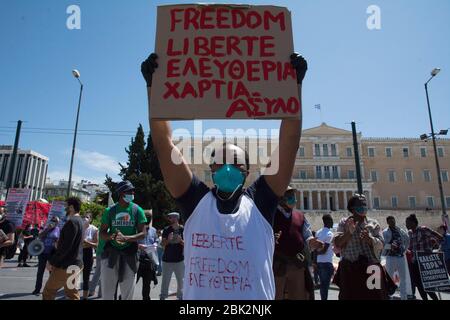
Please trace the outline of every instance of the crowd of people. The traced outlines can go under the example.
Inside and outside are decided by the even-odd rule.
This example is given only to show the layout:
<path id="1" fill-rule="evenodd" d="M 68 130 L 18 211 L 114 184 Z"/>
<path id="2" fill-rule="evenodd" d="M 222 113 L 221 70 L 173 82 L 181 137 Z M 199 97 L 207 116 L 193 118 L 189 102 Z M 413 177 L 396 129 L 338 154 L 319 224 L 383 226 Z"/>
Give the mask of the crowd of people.
<path id="1" fill-rule="evenodd" d="M 301 133 L 301 119 L 285 119 L 281 121 L 278 156 L 270 163 L 279 169 L 273 174 L 262 174 L 245 189 L 250 167 L 248 152 L 236 145 L 226 143 L 212 151 L 210 167 L 214 187 L 210 188 L 193 173 L 172 140 L 172 132 L 168 121 L 155 119 L 150 121 L 154 149 L 157 155 L 166 187 L 174 199 L 180 211 L 167 214 L 168 225 L 161 233 L 152 227 L 152 212 L 143 210 L 134 200 L 135 189 L 130 181 L 122 181 L 116 187 L 118 202 L 104 211 L 99 228 L 92 225 L 92 215 L 80 215 L 81 204 L 79 198 L 66 199 L 67 219 L 60 231 L 55 219 L 38 236 L 46 246 L 40 257 L 34 294 L 39 294 L 45 269 L 51 272 L 42 292 L 43 300 L 54 299 L 57 291 L 63 288 L 67 299 L 80 299 L 77 279 L 83 277 L 82 298 L 87 299 L 94 294 L 99 285 L 98 295 L 107 300 L 119 299 L 128 300 L 133 299 L 136 282 L 142 278 L 142 300 L 150 300 L 151 283 L 157 284 L 158 276 L 162 274 L 160 299 L 168 299 L 171 278 L 174 273 L 177 284 L 176 299 L 191 300 L 272 300 L 276 299 L 313 300 L 315 288 L 320 289 L 321 300 L 327 300 L 331 282 L 338 287 L 340 300 L 387 300 L 395 291 L 394 274 L 398 273 L 400 280 L 400 295 L 402 299 L 414 296 L 416 287 L 423 300 L 437 298 L 436 294 L 424 290 L 420 277 L 417 252 L 431 252 L 440 246 L 449 265 L 450 236 L 444 224 L 437 232 L 420 225 L 414 213 L 406 219 L 407 232 L 398 227 L 394 217 L 387 217 L 388 228 L 382 231 L 379 222 L 367 215 L 368 209 L 365 195 L 355 194 L 348 202 L 348 216 L 340 220 L 334 229 L 333 214 L 323 215 L 323 228 L 314 231 L 305 214 L 297 208 L 296 189 L 290 184 Z M 3 207 L 0 216 L 1 237 L 0 256 L 14 243 L 14 226 L 8 221 Z M 141 70 L 147 84 L 148 102 L 150 111 L 152 76 L 158 66 L 156 53 L 142 63 Z M 298 54 L 292 54 L 290 60 L 296 73 L 300 97 L 303 79 L 307 70 L 306 60 Z M 31 231 L 22 232 L 24 241 L 33 238 Z M 19 259 L 20 265 L 26 264 L 26 252 Z M 385 266 L 381 264 L 381 255 L 387 256 Z M 369 281 L 373 273 L 377 275 L 373 284 Z M 95 271 L 91 278 L 95 254 Z"/>
<path id="2" fill-rule="evenodd" d="M 381 230 L 379 222 L 367 216 L 367 205 L 365 197 L 357 194 L 350 199 L 348 205 L 349 216 L 341 220 L 335 228 L 332 212 L 322 215 L 323 227 L 314 232 L 304 213 L 297 209 L 296 189 L 289 186 L 279 201 L 274 218 L 273 231 L 274 248 L 272 270 L 274 277 L 274 299 L 313 300 L 315 290 L 319 290 L 321 300 L 327 300 L 330 286 L 333 282 L 339 290 L 339 299 L 346 300 L 368 299 L 372 300 L 389 299 L 397 287 L 393 279 L 398 281 L 401 300 L 414 299 L 416 288 L 423 300 L 438 299 L 436 293 L 423 290 L 416 252 L 430 252 L 439 248 L 444 254 L 448 271 L 450 261 L 450 236 L 444 224 L 435 231 L 419 224 L 416 216 L 412 213 L 405 221 L 407 231 L 397 226 L 395 216 L 386 217 L 387 228 Z M 80 215 L 81 201 L 75 197 L 66 200 L 67 221 L 61 229 L 58 217 L 53 216 L 36 237 L 42 241 L 44 248 L 38 257 L 38 261 L 34 295 L 40 295 L 45 271 L 50 273 L 42 293 L 43 300 L 54 300 L 58 290 L 63 288 L 67 299 L 86 299 L 96 296 L 108 300 L 118 299 L 133 300 L 135 284 L 142 279 L 142 300 L 150 300 L 151 285 L 156 286 L 161 276 L 160 300 L 168 299 L 169 285 L 174 273 L 177 287 L 176 298 L 183 299 L 183 282 L 186 276 L 184 228 L 180 223 L 180 214 L 176 212 L 167 213 L 168 226 L 162 230 L 157 230 L 152 226 L 153 214 L 151 210 L 144 210 L 133 202 L 134 187 L 128 180 L 118 184 L 119 202 L 105 211 L 102 216 L 100 229 L 93 225 L 91 214 Z M 14 225 L 8 221 L 5 207 L 0 207 L 1 253 L 2 261 L 8 248 L 13 247 L 15 234 Z M 374 289 L 367 286 L 368 266 L 378 266 L 381 273 L 380 287 Z M 19 261 L 26 261 L 29 254 L 22 249 L 18 257 Z M 78 288 L 76 279 L 82 279 L 82 285 Z M 385 264 L 381 265 L 381 256 L 385 256 Z M 26 232 L 24 238 L 29 236 L 30 232 Z"/>

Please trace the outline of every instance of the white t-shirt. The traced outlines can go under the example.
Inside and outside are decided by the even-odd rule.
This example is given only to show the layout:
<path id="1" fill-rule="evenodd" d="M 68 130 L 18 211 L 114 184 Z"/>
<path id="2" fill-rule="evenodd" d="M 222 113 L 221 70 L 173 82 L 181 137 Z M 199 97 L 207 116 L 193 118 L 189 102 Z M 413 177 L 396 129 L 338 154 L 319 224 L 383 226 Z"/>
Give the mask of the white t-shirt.
<path id="1" fill-rule="evenodd" d="M 91 242 L 93 242 L 95 234 L 98 232 L 98 228 L 93 225 L 90 225 L 85 229 L 84 234 L 84 240 Z"/>
<path id="2" fill-rule="evenodd" d="M 325 244 L 329 244 L 327 251 L 323 254 L 317 255 L 317 263 L 332 263 L 333 259 L 332 241 L 333 235 L 331 229 L 325 227 L 317 231 L 316 235 L 317 239 L 325 243 Z"/>
<path id="3" fill-rule="evenodd" d="M 185 272 L 183 290 L 183 300 L 273 300 L 275 296 L 275 286 L 272 268 L 274 248 L 274 239 L 272 227 L 264 217 L 250 197 L 244 194 L 237 212 L 232 214 L 221 214 L 217 208 L 216 199 L 210 191 L 202 198 L 184 226 L 184 237 L 185 241 L 184 254 Z"/>

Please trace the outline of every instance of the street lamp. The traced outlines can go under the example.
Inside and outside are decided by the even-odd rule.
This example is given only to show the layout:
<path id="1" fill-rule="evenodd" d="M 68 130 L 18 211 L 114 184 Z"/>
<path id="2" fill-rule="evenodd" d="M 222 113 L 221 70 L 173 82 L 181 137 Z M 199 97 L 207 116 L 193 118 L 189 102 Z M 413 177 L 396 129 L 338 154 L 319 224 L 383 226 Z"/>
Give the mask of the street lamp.
<path id="1" fill-rule="evenodd" d="M 67 193 L 67 197 L 70 197 L 71 190 L 72 174 L 74 156 L 75 152 L 77 133 L 78 128 L 78 124 L 80 108 L 83 89 L 83 84 L 80 80 L 80 73 L 78 70 L 74 69 L 72 72 L 73 76 L 77 79 L 80 85 L 80 91 L 78 105 L 76 120 L 74 136 L 73 142 L 71 159 L 70 166 L 69 177 Z"/>
<path id="2" fill-rule="evenodd" d="M 430 136 L 432 139 L 435 157 L 436 166 L 438 182 L 439 189 L 441 201 L 442 215 L 444 220 L 447 216 L 446 211 L 446 207 L 442 184 L 441 173 L 438 156 L 436 144 L 436 135 L 446 135 L 449 130 L 442 130 L 437 134 L 435 133 L 433 125 L 431 110 L 429 99 L 428 88 L 428 83 L 442 70 L 438 68 L 434 68 L 431 72 L 431 78 L 424 84 L 425 88 L 428 108 L 429 118 L 431 130 L 431 135 L 424 134 L 419 137 L 423 140 L 427 140 Z"/>

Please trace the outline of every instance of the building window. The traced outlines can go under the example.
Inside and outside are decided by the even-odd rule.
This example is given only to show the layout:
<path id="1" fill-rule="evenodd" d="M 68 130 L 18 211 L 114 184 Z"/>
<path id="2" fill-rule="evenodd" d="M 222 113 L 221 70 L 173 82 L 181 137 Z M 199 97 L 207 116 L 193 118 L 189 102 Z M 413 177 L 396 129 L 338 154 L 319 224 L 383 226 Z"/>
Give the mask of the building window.
<path id="1" fill-rule="evenodd" d="M 316 166 L 316 179 L 322 179 L 322 170 L 321 166 Z"/>
<path id="2" fill-rule="evenodd" d="M 412 183 L 413 181 L 413 174 L 411 170 L 405 170 L 405 178 L 406 182 Z"/>
<path id="3" fill-rule="evenodd" d="M 336 144 L 331 144 L 331 156 L 337 156 L 337 151 Z"/>
<path id="4" fill-rule="evenodd" d="M 395 182 L 396 180 L 396 174 L 394 170 L 389 170 L 388 173 L 388 178 L 389 182 Z"/>
<path id="5" fill-rule="evenodd" d="M 427 202 L 426 206 L 429 208 L 434 208 L 434 197 L 430 196 L 428 196 L 426 200 Z"/>
<path id="6" fill-rule="evenodd" d="M 375 157 L 375 148 L 373 147 L 368 147 L 368 156 L 371 157 Z"/>
<path id="7" fill-rule="evenodd" d="M 431 182 L 431 174 L 429 170 L 425 170 L 423 171 L 424 181 L 427 182 Z"/>
<path id="8" fill-rule="evenodd" d="M 439 147 L 437 148 L 438 154 L 439 157 L 444 157 L 444 149 L 443 147 Z"/>
<path id="9" fill-rule="evenodd" d="M 408 199 L 408 201 L 410 209 L 415 209 L 416 207 L 416 197 L 414 196 L 409 196 Z"/>
<path id="10" fill-rule="evenodd" d="M 320 156 L 320 146 L 319 144 L 315 144 L 315 156 Z"/>
<path id="11" fill-rule="evenodd" d="M 391 158 L 392 156 L 392 148 L 390 147 L 388 147 L 385 149 L 386 157 Z"/>
<path id="12" fill-rule="evenodd" d="M 353 157 L 353 152 L 351 147 L 347 147 L 346 149 L 346 153 L 347 157 Z"/>
<path id="13" fill-rule="evenodd" d="M 300 147 L 299 148 L 298 153 L 299 157 L 305 157 L 305 150 L 303 146 L 302 146 Z"/>
<path id="14" fill-rule="evenodd" d="M 394 209 L 398 207 L 398 197 L 396 196 L 392 196 L 391 201 L 392 208 L 394 208 Z"/>
<path id="15" fill-rule="evenodd" d="M 353 170 L 348 170 L 348 179 L 355 179 L 355 171 Z"/>
<path id="16" fill-rule="evenodd" d="M 329 156 L 328 150 L 328 146 L 329 145 L 325 144 L 323 146 L 323 156 L 327 156 L 325 157 Z"/>
<path id="17" fill-rule="evenodd" d="M 441 178 L 443 182 L 448 182 L 449 180 L 448 175 L 448 171 L 446 170 L 441 170 Z"/>
<path id="18" fill-rule="evenodd" d="M 378 171 L 372 170 L 370 172 L 371 179 L 373 182 L 377 182 L 378 181 L 378 177 L 377 172 Z"/>
<path id="19" fill-rule="evenodd" d="M 426 147 L 421 147 L 420 150 L 421 157 L 423 158 L 427 157 L 427 151 Z"/>
<path id="20" fill-rule="evenodd" d="M 373 200 L 373 206 L 375 209 L 379 209 L 380 207 L 380 198 L 378 197 L 374 197 Z"/>
<path id="21" fill-rule="evenodd" d="M 329 179 L 331 178 L 330 171 L 330 167 L 328 166 L 324 166 L 324 177 L 325 179 Z"/>
<path id="22" fill-rule="evenodd" d="M 410 157 L 409 156 L 409 148 L 407 147 L 403 147 L 405 148 L 402 148 L 403 157 L 406 158 Z"/>
<path id="23" fill-rule="evenodd" d="M 332 166 L 332 178 L 335 179 L 339 179 L 339 173 L 338 166 Z"/>
<path id="24" fill-rule="evenodd" d="M 307 172 L 304 170 L 300 170 L 299 173 L 299 178 L 304 180 L 307 179 Z"/>

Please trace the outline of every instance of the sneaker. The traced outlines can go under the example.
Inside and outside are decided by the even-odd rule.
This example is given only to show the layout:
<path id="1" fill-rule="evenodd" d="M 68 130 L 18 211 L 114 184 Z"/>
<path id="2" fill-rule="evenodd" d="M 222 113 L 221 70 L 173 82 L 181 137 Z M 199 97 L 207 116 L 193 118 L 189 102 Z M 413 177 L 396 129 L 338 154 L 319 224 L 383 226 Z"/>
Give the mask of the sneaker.
<path id="1" fill-rule="evenodd" d="M 23 266 L 24 267 L 31 267 L 31 266 L 25 263 Z"/>
<path id="2" fill-rule="evenodd" d="M 19 263 L 17 267 L 23 267 L 22 263 Z"/>
<path id="3" fill-rule="evenodd" d="M 36 290 L 36 289 L 31 293 L 34 295 L 39 296 L 40 294 L 40 290 Z"/>

